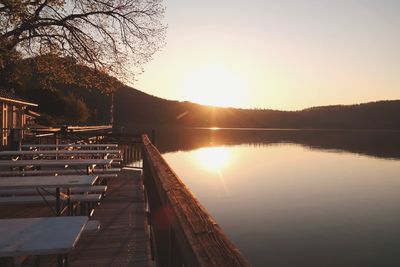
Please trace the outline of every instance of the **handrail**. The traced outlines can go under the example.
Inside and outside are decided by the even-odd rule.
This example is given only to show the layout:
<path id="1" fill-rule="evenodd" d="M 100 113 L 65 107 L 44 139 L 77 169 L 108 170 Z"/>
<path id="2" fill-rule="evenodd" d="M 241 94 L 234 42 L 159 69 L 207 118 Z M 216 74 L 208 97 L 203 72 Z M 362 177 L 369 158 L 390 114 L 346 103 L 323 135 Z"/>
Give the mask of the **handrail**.
<path id="1" fill-rule="evenodd" d="M 151 227 L 153 255 L 156 260 L 158 266 L 191 266 L 208 267 L 217 266 L 242 267 L 250 265 L 240 252 L 224 233 L 220 226 L 217 224 L 208 212 L 179 178 L 163 158 L 157 149 L 150 141 L 147 135 L 142 135 L 143 147 L 143 155 L 144 159 L 143 174 L 145 192 L 150 210 L 149 215 L 149 219 Z"/>

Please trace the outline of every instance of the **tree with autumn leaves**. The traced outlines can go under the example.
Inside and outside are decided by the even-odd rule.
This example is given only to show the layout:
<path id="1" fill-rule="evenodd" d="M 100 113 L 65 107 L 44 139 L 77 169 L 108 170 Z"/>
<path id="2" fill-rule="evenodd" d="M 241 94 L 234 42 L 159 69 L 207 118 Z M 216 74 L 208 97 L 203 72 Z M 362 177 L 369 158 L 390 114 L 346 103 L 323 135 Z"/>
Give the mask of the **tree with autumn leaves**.
<path id="1" fill-rule="evenodd" d="M 119 83 L 114 77 L 125 79 L 132 79 L 132 75 L 141 71 L 142 65 L 149 60 L 164 44 L 165 27 L 162 22 L 164 11 L 162 0 L 0 0 L 0 83 L 5 87 L 13 87 L 20 91 L 29 90 L 29 84 L 33 84 L 43 90 L 56 91 L 60 86 L 77 85 L 81 88 L 95 89 L 107 94 L 113 91 Z M 24 77 L 28 74 L 23 70 L 29 66 L 29 73 L 36 77 Z"/>
<path id="2" fill-rule="evenodd" d="M 100 69 L 109 73 L 119 75 L 129 70 L 129 66 L 139 67 L 148 60 L 162 46 L 165 28 L 161 21 L 164 13 L 164 9 L 161 0 L 0 0 L 0 41 L 1 59 L 0 64 L 7 64 L 8 56 L 14 51 L 18 51 L 24 56 L 36 56 L 51 53 L 59 56 L 74 58 L 78 63 Z"/>

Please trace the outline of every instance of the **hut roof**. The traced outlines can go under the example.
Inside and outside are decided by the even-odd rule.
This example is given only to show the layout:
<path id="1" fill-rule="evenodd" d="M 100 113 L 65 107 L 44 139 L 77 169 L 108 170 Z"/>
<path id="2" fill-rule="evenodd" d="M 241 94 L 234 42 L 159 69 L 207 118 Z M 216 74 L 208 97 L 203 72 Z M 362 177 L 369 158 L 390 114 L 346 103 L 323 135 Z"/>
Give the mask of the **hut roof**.
<path id="1" fill-rule="evenodd" d="M 25 106 L 37 106 L 39 105 L 28 100 L 22 98 L 15 95 L 9 90 L 3 89 L 5 88 L 0 87 L 0 101 L 12 102 L 13 103 Z"/>

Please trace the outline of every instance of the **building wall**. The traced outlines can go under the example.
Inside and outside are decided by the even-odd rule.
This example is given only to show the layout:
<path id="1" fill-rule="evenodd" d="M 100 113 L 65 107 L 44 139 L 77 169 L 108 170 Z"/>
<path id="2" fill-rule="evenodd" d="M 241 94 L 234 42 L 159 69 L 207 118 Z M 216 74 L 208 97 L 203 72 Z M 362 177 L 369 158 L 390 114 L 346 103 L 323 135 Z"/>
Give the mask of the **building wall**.
<path id="1" fill-rule="evenodd" d="M 1 114 L 0 118 L 1 122 L 1 127 L 0 136 L 1 142 L 0 142 L 2 146 L 8 145 L 10 129 L 16 128 L 23 129 L 25 125 L 25 106 L 17 105 L 9 104 L 11 103 L 0 102 L 0 110 Z"/>
<path id="2" fill-rule="evenodd" d="M 7 131 L 8 125 L 8 105 L 5 103 L 0 103 L 1 107 L 1 145 L 6 145 L 8 144 L 7 140 L 8 134 L 8 129 Z"/>

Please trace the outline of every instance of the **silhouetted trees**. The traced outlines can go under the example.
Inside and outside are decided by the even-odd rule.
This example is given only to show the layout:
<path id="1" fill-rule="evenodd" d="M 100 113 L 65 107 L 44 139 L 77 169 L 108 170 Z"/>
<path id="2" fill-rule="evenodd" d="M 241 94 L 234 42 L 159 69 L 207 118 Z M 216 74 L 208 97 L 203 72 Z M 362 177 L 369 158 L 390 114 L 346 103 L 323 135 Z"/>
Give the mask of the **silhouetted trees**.
<path id="1" fill-rule="evenodd" d="M 51 53 L 60 56 L 73 58 L 76 62 L 117 75 L 127 70 L 127 66 L 138 66 L 150 59 L 153 54 L 159 49 L 163 42 L 165 28 L 161 21 L 165 8 L 161 5 L 162 0 L 137 0 L 133 1 L 121 0 L 20 0 L 0 0 L 0 69 L 4 68 L 7 64 L 19 56 L 19 52 L 24 56 L 37 56 Z"/>
<path id="2" fill-rule="evenodd" d="M 393 129 L 400 130 L 400 121 L 398 117 L 400 113 L 400 100 L 374 102 L 357 105 L 316 107 L 299 111 L 281 111 L 264 109 L 260 110 L 225 108 L 210 107 L 188 102 L 169 101 L 149 95 L 128 87 L 124 87 L 116 93 L 116 123 L 125 127 L 149 124 L 160 126 L 212 127 L 225 127 L 286 128 L 309 129 Z"/>
<path id="3" fill-rule="evenodd" d="M 73 58 L 61 58 L 52 54 L 48 54 L 33 58 L 21 59 L 10 64 L 3 70 L 2 83 L 4 87 L 14 90 L 16 94 L 29 99 L 39 104 L 38 111 L 43 115 L 40 119 L 42 124 L 59 124 L 106 123 L 110 123 L 110 93 L 121 87 L 122 83 L 115 78 L 110 76 L 103 72 L 95 70 L 91 68 L 77 64 Z M 46 62 L 49 64 L 42 64 Z"/>
<path id="4" fill-rule="evenodd" d="M 123 127 L 127 130 L 148 125 L 155 127 L 161 126 L 174 127 L 178 126 L 193 127 L 235 127 L 321 129 L 393 129 L 400 130 L 400 122 L 397 117 L 400 112 L 400 101 L 382 101 L 357 105 L 316 107 L 298 111 L 283 111 L 263 109 L 243 109 L 211 107 L 187 102 L 171 101 L 149 95 L 125 85 L 106 73 L 79 64 L 72 58 L 60 58 L 51 53 L 38 57 L 18 60 L 6 68 L 8 88 L 14 88 L 17 94 L 33 100 L 39 104 L 39 112 L 44 114 L 42 123 L 59 124 L 92 123 L 101 124 L 110 122 L 111 92 L 115 92 L 114 111 L 116 127 Z M 41 64 L 42 61 L 51 62 L 51 64 Z"/>

